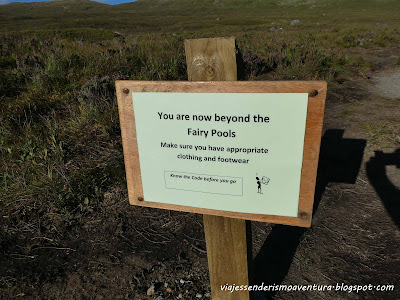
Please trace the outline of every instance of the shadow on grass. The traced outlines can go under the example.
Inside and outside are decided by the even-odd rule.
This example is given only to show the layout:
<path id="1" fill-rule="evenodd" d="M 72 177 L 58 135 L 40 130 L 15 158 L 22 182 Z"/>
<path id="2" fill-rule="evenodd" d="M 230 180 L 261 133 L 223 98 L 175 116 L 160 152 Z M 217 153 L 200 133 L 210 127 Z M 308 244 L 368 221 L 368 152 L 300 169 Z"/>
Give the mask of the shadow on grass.
<path id="1" fill-rule="evenodd" d="M 381 199 L 387 211 L 397 226 L 400 227 L 400 187 L 396 187 L 390 180 L 387 175 L 386 166 L 394 165 L 400 170 L 400 148 L 392 153 L 384 153 L 381 151 L 375 151 L 375 156 L 370 159 L 366 164 L 366 170 L 368 178 L 371 184 L 374 188 Z"/>
<path id="2" fill-rule="evenodd" d="M 315 195 L 313 213 L 315 214 L 326 187 L 329 182 L 337 182 L 354 184 L 360 169 L 366 143 L 366 141 L 361 139 L 347 139 L 343 138 L 344 130 L 338 129 L 327 130 L 322 138 L 320 152 Z M 264 286 L 281 284 L 287 274 L 293 259 L 294 255 L 303 235 L 308 229 L 281 225 L 275 225 L 254 260 L 254 277 L 256 285 L 264 283 Z M 272 299 L 276 292 L 256 292 L 254 299 Z"/>

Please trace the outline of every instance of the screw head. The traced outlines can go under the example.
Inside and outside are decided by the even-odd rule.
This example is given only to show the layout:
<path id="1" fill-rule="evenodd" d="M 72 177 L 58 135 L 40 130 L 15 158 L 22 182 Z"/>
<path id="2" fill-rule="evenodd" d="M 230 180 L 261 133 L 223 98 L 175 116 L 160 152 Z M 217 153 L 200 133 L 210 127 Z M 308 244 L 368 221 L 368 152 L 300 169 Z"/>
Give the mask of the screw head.
<path id="1" fill-rule="evenodd" d="M 299 216 L 301 217 L 299 218 L 304 218 L 302 219 L 307 218 L 307 213 L 305 212 L 300 212 Z"/>
<path id="2" fill-rule="evenodd" d="M 309 97 L 315 97 L 320 93 L 318 91 L 314 89 L 315 90 L 310 91 L 309 93 Z"/>
<path id="3" fill-rule="evenodd" d="M 124 88 L 123 91 L 124 94 L 128 94 L 129 93 L 129 89 L 128 88 Z"/>
<path id="4" fill-rule="evenodd" d="M 144 198 L 142 197 L 138 197 L 138 201 L 144 201 Z"/>

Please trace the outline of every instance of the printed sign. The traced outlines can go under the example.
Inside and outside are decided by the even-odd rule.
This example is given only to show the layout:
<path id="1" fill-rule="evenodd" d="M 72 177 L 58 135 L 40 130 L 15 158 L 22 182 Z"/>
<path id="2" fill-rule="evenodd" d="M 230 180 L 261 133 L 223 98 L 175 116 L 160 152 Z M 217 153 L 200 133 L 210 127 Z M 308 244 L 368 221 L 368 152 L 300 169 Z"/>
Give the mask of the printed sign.
<path id="1" fill-rule="evenodd" d="M 145 201 L 246 213 L 297 217 L 298 208 L 308 97 L 307 93 L 244 93 L 240 94 L 224 93 L 132 93 L 144 197 Z"/>
<path id="2" fill-rule="evenodd" d="M 326 94 L 326 82 L 313 81 L 307 82 L 296 81 L 290 82 L 185 82 L 117 81 L 116 85 L 129 198 L 130 204 L 143 206 L 275 223 L 309 227 L 311 222 Z"/>

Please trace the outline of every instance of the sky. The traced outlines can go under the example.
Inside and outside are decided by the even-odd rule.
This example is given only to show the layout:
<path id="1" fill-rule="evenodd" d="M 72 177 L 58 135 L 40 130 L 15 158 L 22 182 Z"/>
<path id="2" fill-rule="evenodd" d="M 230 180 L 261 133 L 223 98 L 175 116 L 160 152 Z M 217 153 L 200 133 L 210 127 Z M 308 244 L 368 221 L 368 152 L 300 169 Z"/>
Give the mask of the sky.
<path id="1" fill-rule="evenodd" d="M 92 0 L 94 1 L 103 3 L 112 5 L 117 4 L 130 2 L 134 2 L 136 0 Z M 2 4 L 6 4 L 14 2 L 36 2 L 51 1 L 49 0 L 0 0 L 0 5 Z"/>

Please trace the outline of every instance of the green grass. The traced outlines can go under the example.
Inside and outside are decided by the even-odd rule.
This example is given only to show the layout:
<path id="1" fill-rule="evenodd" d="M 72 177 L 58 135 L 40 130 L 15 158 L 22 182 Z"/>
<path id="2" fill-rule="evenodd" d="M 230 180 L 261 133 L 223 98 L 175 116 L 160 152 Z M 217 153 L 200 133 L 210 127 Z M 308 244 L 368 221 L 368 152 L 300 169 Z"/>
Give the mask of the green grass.
<path id="1" fill-rule="evenodd" d="M 396 130 L 392 122 L 384 122 L 386 123 L 372 124 L 366 123 L 362 123 L 362 127 L 364 131 L 367 135 L 367 139 L 371 147 L 378 147 L 383 150 L 389 149 L 392 147 L 396 137 Z"/>

